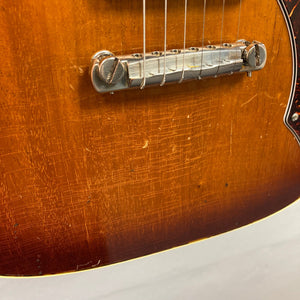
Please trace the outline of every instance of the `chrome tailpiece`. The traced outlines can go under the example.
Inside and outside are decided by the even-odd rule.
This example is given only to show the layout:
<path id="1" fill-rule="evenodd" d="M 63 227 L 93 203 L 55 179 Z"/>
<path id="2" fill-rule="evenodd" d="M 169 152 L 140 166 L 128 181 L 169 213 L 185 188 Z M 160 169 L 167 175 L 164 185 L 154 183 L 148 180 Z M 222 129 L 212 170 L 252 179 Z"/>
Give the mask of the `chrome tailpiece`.
<path id="1" fill-rule="evenodd" d="M 98 52 L 92 57 L 90 71 L 92 83 L 97 92 L 110 92 L 132 88 L 142 88 L 145 86 L 175 82 L 179 83 L 183 80 L 200 79 L 208 77 L 216 77 L 220 75 L 237 73 L 246 71 L 249 77 L 253 72 L 261 69 L 265 66 L 267 55 L 265 45 L 257 41 L 249 42 L 241 40 L 233 44 L 211 45 L 204 47 L 192 47 L 185 50 L 175 49 L 165 52 L 155 51 L 151 53 L 147 53 L 144 60 L 142 54 L 135 54 L 116 57 L 110 51 L 102 51 Z"/>

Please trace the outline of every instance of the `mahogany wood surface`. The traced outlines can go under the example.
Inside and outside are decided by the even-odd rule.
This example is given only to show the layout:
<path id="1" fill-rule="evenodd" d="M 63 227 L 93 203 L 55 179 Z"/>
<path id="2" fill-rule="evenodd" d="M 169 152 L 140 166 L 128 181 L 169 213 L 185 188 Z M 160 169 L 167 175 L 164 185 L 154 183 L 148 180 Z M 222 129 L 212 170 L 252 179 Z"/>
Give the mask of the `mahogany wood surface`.
<path id="1" fill-rule="evenodd" d="M 91 55 L 103 48 L 117 54 L 128 54 L 142 51 L 142 1 L 136 0 L 52 0 L 46 1 L 30 0 L 0 1 L 0 275 L 43 275 L 87 269 L 126 260 L 177 246 L 239 227 L 269 215 L 300 197 L 300 151 L 297 143 L 282 121 L 292 83 L 292 64 L 291 47 L 285 22 L 278 4 L 273 0 L 244 0 L 242 6 L 239 38 L 262 41 L 267 46 L 268 58 L 265 68 L 249 77 L 242 74 L 179 84 L 118 92 L 113 95 L 95 93 L 90 82 L 88 71 Z M 147 0 L 147 51 L 163 50 L 163 1 Z M 184 0 L 171 0 L 168 5 L 168 23 L 167 40 L 168 48 L 183 48 Z M 201 46 L 203 2 L 198 0 L 188 0 L 187 46 Z M 222 0 L 208 0 L 207 5 L 204 44 L 220 43 Z M 226 0 L 223 41 L 234 42 L 237 38 L 239 0 Z"/>

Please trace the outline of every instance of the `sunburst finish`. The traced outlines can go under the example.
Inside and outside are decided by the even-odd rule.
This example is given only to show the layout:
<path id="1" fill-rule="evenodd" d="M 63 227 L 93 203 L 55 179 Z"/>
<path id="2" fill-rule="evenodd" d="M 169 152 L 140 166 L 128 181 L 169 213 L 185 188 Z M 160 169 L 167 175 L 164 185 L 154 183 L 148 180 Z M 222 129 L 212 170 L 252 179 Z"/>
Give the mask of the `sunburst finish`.
<path id="1" fill-rule="evenodd" d="M 3 1 L 0 5 L 0 207 L 0 275 L 39 275 L 75 271 L 115 263 L 177 246 L 234 229 L 264 217 L 282 208 L 300 197 L 300 151 L 297 143 L 282 121 L 292 85 L 293 61 L 287 26 L 277 1 L 243 0 L 239 38 L 262 41 L 267 46 L 268 58 L 265 68 L 249 77 L 241 74 L 179 84 L 118 92 L 113 95 L 96 93 L 91 85 L 88 71 L 91 55 L 99 49 L 108 49 L 116 54 L 128 54 L 142 51 L 142 1 L 52 0 L 42 2 L 35 0 L 20 0 L 17 5 L 14 1 Z M 154 0 L 147 3 L 147 51 L 163 50 L 163 1 Z M 169 1 L 167 41 L 168 48 L 183 48 L 184 0 Z M 207 4 L 204 44 L 218 43 L 220 38 L 222 1 L 210 0 Z M 187 33 L 187 46 L 199 45 L 202 40 L 202 1 L 190 0 L 188 6 Z M 230 42 L 237 40 L 239 1 L 227 0 L 225 8 L 223 40 Z"/>

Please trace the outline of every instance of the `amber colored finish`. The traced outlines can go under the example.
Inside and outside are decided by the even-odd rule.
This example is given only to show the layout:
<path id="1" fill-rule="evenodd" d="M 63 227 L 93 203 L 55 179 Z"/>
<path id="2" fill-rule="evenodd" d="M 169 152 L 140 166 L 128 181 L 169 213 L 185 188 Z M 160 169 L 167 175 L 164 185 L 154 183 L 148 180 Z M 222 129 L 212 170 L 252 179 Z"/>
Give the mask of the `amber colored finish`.
<path id="1" fill-rule="evenodd" d="M 297 199 L 300 194 L 300 153 L 298 145 L 282 121 L 290 91 L 292 76 L 291 48 L 284 19 L 276 1 L 247 0 L 242 3 L 240 38 L 255 39 L 265 43 L 268 51 L 268 61 L 264 70 L 254 73 L 251 79 L 242 74 L 166 86 L 118 92 L 113 95 L 96 93 L 93 89 L 88 74 L 90 58 L 97 50 L 106 49 L 118 54 L 127 54 L 142 51 L 142 1 L 134 0 L 119 1 L 91 0 L 28 0 L 2 1 L 0 5 L 0 257 L 0 275 L 34 275 L 75 271 L 113 263 L 159 251 L 231 230 L 271 214 Z M 151 0 L 147 2 L 147 51 L 163 49 L 163 1 Z M 171 0 L 168 9 L 168 48 L 183 47 L 183 0 Z M 188 0 L 187 46 L 200 46 L 202 37 L 202 1 Z M 220 38 L 222 0 L 209 0 L 205 28 L 205 43 L 218 43 Z M 235 41 L 237 36 L 239 1 L 226 0 L 223 41 Z"/>

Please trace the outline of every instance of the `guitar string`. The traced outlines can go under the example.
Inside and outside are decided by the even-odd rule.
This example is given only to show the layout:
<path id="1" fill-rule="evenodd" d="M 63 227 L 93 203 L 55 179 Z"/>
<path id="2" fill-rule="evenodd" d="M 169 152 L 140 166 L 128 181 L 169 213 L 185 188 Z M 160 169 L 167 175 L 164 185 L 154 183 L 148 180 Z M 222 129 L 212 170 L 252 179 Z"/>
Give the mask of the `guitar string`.
<path id="1" fill-rule="evenodd" d="M 164 15 L 165 13 L 164 20 L 164 72 L 162 81 L 160 85 L 161 86 L 163 86 L 165 84 L 166 76 L 166 52 L 167 36 L 167 0 L 165 0 L 165 8 Z"/>
<path id="2" fill-rule="evenodd" d="M 145 70 L 146 62 L 146 0 L 143 0 L 143 80 L 140 87 L 142 90 L 145 86 L 146 82 L 146 74 Z M 165 9 L 164 44 L 164 74 L 161 86 L 165 84 L 166 72 L 166 48 L 167 26 L 167 0 L 165 0 Z M 184 29 L 184 44 L 183 61 L 182 76 L 179 82 L 181 82 L 184 78 L 184 61 L 186 41 L 186 27 L 187 5 L 187 0 L 185 0 L 185 6 Z M 205 24 L 206 4 L 206 0 L 204 0 L 203 11 L 203 17 L 202 40 L 202 50 L 201 67 L 202 71 L 203 54 L 204 40 Z M 222 11 L 221 35 L 220 38 L 220 47 L 222 44 L 223 36 L 224 18 L 225 4 L 225 0 L 223 0 Z M 240 0 L 239 15 L 238 21 L 237 40 L 239 36 L 240 21 L 241 11 L 242 0 Z M 221 58 L 221 49 L 219 49 L 219 64 L 217 74 L 220 68 Z"/>
<path id="3" fill-rule="evenodd" d="M 201 77 L 203 66 L 204 47 L 204 41 L 205 29 L 205 25 L 206 9 L 206 0 L 204 0 L 203 3 L 203 18 L 202 35 L 202 47 L 201 62 L 201 66 L 199 75 L 199 79 L 201 79 Z"/>
<path id="4" fill-rule="evenodd" d="M 185 4 L 184 7 L 185 5 L 184 18 L 184 31 L 183 48 L 183 54 L 182 58 L 183 60 L 181 79 L 179 81 L 180 84 L 182 82 L 184 78 L 185 66 L 185 58 L 186 42 L 186 31 L 187 15 L 187 4 L 188 0 L 185 0 Z"/>
<path id="5" fill-rule="evenodd" d="M 143 0 L 143 80 L 140 86 L 140 89 L 143 89 L 145 87 L 146 83 L 146 74 L 145 70 L 146 64 L 146 0 Z"/>
<path id="6" fill-rule="evenodd" d="M 216 74 L 218 74 L 220 68 L 221 62 L 221 50 L 223 39 L 223 35 L 224 19 L 225 4 L 225 0 L 223 0 L 222 11 L 222 15 L 221 30 L 220 42 L 219 55 L 219 63 L 218 68 Z"/>
<path id="7" fill-rule="evenodd" d="M 236 42 L 239 40 L 240 28 L 241 12 L 242 4 L 242 0 L 239 0 L 239 6 L 238 21 L 237 31 Z M 233 65 L 232 69 L 232 73 L 233 72 L 237 63 L 236 61 Z M 240 51 L 239 49 L 235 50 L 237 51 L 236 53 L 238 57 Z"/>
<path id="8" fill-rule="evenodd" d="M 237 36 L 237 40 L 238 42 L 239 38 L 240 24 L 241 14 L 242 0 L 238 1 L 240 2 L 239 5 L 239 12 L 238 23 Z"/>

